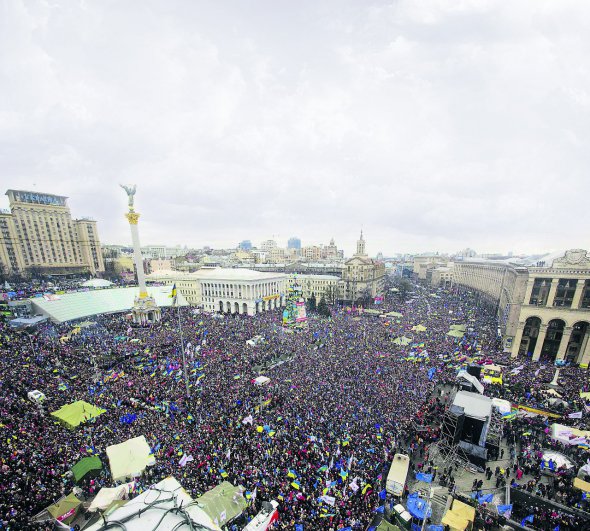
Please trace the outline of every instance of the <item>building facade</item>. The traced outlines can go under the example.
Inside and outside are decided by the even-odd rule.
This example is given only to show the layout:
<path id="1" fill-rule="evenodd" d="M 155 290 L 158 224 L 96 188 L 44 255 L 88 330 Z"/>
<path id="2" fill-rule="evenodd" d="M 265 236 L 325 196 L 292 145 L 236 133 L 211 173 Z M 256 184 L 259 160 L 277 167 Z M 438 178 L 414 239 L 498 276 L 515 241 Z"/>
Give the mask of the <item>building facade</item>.
<path id="1" fill-rule="evenodd" d="M 369 258 L 366 253 L 366 243 L 361 230 L 360 238 L 357 242 L 357 249 L 355 255 L 345 262 L 342 275 L 342 279 L 344 286 L 343 300 L 354 302 L 362 298 L 369 297 L 373 298 L 383 294 L 385 281 L 385 268 L 384 263 Z"/>
<path id="2" fill-rule="evenodd" d="M 66 201 L 67 197 L 50 194 L 15 190 L 9 190 L 5 193 L 9 198 L 9 211 L 0 212 L 0 262 L 7 273 L 32 274 L 96 274 L 104 272 L 104 262 L 95 221 L 87 218 L 73 219 Z"/>
<path id="3" fill-rule="evenodd" d="M 459 261 L 454 263 L 452 284 L 460 289 L 472 289 L 482 296 L 482 301 L 495 306 L 499 321 L 499 331 L 502 336 L 505 351 L 511 351 L 513 356 L 530 356 L 534 361 L 542 358 L 548 361 L 567 360 L 585 366 L 590 362 L 589 328 L 590 324 L 590 258 L 585 249 L 572 249 L 533 265 L 522 265 L 517 262 L 503 261 Z"/>
<path id="4" fill-rule="evenodd" d="M 148 280 L 176 286 L 191 305 L 202 307 L 205 311 L 238 314 L 254 315 L 258 313 L 279 308 L 285 305 L 286 287 L 286 275 L 279 273 L 267 273 L 240 268 L 233 269 L 221 268 L 203 268 L 193 273 L 182 273 L 175 271 L 162 271 L 148 275 Z"/>
<path id="5" fill-rule="evenodd" d="M 298 284 L 302 289 L 302 296 L 306 301 L 314 294 L 318 302 L 323 296 L 328 303 L 334 303 L 341 299 L 344 292 L 344 283 L 339 277 L 332 275 L 296 274 L 289 274 L 287 277 L 287 283 L 288 287 L 292 287 Z"/>

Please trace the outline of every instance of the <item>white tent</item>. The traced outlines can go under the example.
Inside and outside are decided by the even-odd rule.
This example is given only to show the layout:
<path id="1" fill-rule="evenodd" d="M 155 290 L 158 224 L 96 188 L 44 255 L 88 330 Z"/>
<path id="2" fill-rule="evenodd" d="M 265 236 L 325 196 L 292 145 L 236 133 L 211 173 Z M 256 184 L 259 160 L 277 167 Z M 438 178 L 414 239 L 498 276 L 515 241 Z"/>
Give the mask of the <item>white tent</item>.
<path id="1" fill-rule="evenodd" d="M 265 376 L 258 376 L 258 377 L 254 379 L 254 384 L 260 386 L 266 385 L 271 382 L 270 378 L 269 378 Z"/>
<path id="2" fill-rule="evenodd" d="M 108 446 L 106 452 L 109 462 L 113 481 L 123 481 L 128 478 L 139 477 L 147 466 L 155 464 L 155 458 L 151 453 L 150 448 L 144 436 L 140 436 L 128 440 L 119 444 Z"/>
<path id="3" fill-rule="evenodd" d="M 109 522 L 124 521 L 126 531 L 143 531 L 154 529 L 160 524 L 160 529 L 175 529 L 179 524 L 186 523 L 189 517 L 199 530 L 203 528 L 213 531 L 221 531 L 220 527 L 212 521 L 203 509 L 199 507 L 174 477 L 168 477 L 145 491 L 141 494 L 115 510 L 106 517 L 106 524 L 102 519 L 84 530 L 89 531 L 98 531 L 105 528 Z M 172 510 L 179 507 L 183 509 Z M 182 529 L 189 528 L 185 525 Z"/>
<path id="4" fill-rule="evenodd" d="M 128 498 L 130 492 L 132 492 L 134 488 L 134 482 L 130 482 L 113 488 L 102 487 L 96 496 L 89 507 L 88 510 L 92 512 L 99 510 L 104 510 L 108 508 L 114 500 L 124 500 Z"/>
<path id="5" fill-rule="evenodd" d="M 112 282 L 108 281 L 109 280 L 94 278 L 96 279 L 91 279 L 81 284 L 82 287 L 88 287 L 99 288 L 108 287 L 112 286 Z"/>

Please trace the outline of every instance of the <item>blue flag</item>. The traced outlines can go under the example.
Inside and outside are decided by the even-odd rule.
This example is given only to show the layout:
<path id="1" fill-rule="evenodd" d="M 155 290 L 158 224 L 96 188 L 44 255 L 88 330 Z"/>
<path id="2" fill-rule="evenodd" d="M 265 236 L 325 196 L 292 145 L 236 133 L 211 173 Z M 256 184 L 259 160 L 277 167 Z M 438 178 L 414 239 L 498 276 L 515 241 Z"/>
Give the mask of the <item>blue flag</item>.
<path id="1" fill-rule="evenodd" d="M 417 472 L 416 475 L 416 479 L 417 481 L 421 481 L 429 483 L 432 482 L 433 476 L 432 474 L 427 474 L 419 472 Z"/>
<path id="2" fill-rule="evenodd" d="M 384 489 L 380 492 L 379 493 L 379 497 L 381 500 L 385 500 L 386 498 L 386 494 L 387 494 L 385 489 Z"/>
<path id="3" fill-rule="evenodd" d="M 508 512 L 511 512 L 513 507 L 512 503 L 507 505 L 498 505 L 497 508 L 499 514 L 502 515 Z"/>
<path id="4" fill-rule="evenodd" d="M 534 515 L 530 515 L 526 517 L 521 521 L 521 526 L 526 526 L 526 523 L 532 523 L 534 519 Z"/>
<path id="5" fill-rule="evenodd" d="M 304 529 L 303 524 L 295 524 L 295 531 L 304 531 Z"/>

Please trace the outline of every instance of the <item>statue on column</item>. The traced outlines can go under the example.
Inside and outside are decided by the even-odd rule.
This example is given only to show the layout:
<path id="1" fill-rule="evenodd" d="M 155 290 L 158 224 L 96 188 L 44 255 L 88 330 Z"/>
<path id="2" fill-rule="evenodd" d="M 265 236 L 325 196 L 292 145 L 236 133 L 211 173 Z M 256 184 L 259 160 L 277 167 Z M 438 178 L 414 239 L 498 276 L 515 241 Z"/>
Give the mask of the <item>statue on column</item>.
<path id="1" fill-rule="evenodd" d="M 130 210 L 133 211 L 134 209 L 134 196 L 136 192 L 136 185 L 122 185 L 121 183 L 120 187 L 124 189 L 126 192 L 128 196 L 128 205 Z"/>

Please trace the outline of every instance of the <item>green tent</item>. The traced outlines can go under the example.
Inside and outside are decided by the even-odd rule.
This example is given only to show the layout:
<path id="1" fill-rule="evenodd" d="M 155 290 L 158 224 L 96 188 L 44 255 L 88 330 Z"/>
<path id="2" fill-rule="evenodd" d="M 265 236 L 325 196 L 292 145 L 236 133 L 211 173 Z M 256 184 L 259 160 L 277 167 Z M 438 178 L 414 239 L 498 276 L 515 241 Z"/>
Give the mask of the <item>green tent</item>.
<path id="1" fill-rule="evenodd" d="M 411 339 L 404 336 L 400 336 L 402 337 L 399 337 L 394 340 L 393 341 L 394 344 L 404 346 L 409 344 L 413 341 Z"/>
<path id="2" fill-rule="evenodd" d="M 247 505 L 246 501 L 242 494 L 243 489 L 240 487 L 235 487 L 230 483 L 225 481 L 195 500 L 198 506 L 215 522 L 216 518 L 221 528 L 243 512 Z"/>
<path id="3" fill-rule="evenodd" d="M 89 456 L 82 459 L 75 464 L 71 469 L 74 477 L 74 481 L 77 483 L 89 474 L 91 478 L 99 475 L 102 468 L 102 462 L 98 456 Z"/>
<path id="4" fill-rule="evenodd" d="M 51 416 L 57 418 L 59 422 L 67 428 L 72 429 L 89 420 L 98 416 L 106 411 L 93 405 L 81 400 L 65 405 L 58 410 L 51 413 Z"/>
<path id="5" fill-rule="evenodd" d="M 449 336 L 457 338 L 461 338 L 464 336 L 464 332 L 460 330 L 455 329 L 451 329 L 447 334 Z"/>
<path id="6" fill-rule="evenodd" d="M 383 314 L 383 316 L 388 317 L 398 317 L 400 318 L 404 316 L 401 313 L 393 311 L 392 311 L 385 314 Z"/>
<path id="7" fill-rule="evenodd" d="M 75 518 L 82 503 L 72 492 L 67 497 L 63 498 L 56 503 L 48 507 L 47 510 L 52 517 L 65 524 L 71 523 Z"/>
<path id="8" fill-rule="evenodd" d="M 464 332 L 466 331 L 466 325 L 464 324 L 453 324 L 455 325 L 451 325 L 450 328 L 452 330 L 458 330 Z"/>

